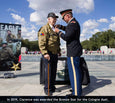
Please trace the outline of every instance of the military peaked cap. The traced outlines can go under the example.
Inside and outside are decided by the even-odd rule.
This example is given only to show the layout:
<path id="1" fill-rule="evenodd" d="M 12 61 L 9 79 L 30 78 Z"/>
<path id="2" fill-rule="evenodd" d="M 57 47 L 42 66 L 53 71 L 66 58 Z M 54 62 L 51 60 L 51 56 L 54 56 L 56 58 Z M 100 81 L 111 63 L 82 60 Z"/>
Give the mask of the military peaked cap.
<path id="1" fill-rule="evenodd" d="M 64 17 L 67 13 L 72 13 L 72 9 L 67 9 L 60 12 L 60 13 L 62 17 L 63 19 Z"/>

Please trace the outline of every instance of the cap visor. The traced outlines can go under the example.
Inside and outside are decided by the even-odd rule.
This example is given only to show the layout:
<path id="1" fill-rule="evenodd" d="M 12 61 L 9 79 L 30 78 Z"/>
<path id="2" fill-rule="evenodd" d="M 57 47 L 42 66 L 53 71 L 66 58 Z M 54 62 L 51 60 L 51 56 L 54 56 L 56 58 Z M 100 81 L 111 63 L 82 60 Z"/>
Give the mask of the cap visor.
<path id="1" fill-rule="evenodd" d="M 57 18 L 58 18 L 58 16 L 54 16 Z"/>

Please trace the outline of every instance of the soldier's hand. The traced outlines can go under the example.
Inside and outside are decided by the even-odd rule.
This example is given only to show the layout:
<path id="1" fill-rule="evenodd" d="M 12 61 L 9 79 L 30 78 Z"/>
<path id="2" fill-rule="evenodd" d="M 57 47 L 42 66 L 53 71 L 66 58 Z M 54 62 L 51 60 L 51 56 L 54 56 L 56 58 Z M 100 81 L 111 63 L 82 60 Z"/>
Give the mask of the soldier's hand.
<path id="1" fill-rule="evenodd" d="M 55 32 L 58 33 L 59 31 L 59 29 L 55 27 Z"/>
<path id="2" fill-rule="evenodd" d="M 62 27 L 60 26 L 62 25 L 58 24 L 56 25 L 55 26 L 55 27 L 60 29 Z"/>
<path id="3" fill-rule="evenodd" d="M 49 54 L 45 54 L 44 57 L 46 60 L 47 58 L 49 62 L 50 58 Z"/>

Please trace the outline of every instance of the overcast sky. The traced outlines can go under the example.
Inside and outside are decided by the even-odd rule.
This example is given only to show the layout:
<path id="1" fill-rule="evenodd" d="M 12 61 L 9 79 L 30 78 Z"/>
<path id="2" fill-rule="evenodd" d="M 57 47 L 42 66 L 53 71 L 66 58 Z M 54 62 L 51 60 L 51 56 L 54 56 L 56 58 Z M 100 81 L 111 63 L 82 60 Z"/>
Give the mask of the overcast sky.
<path id="1" fill-rule="evenodd" d="M 59 13 L 61 10 L 68 9 L 73 9 L 73 13 L 75 18 L 79 21 L 81 28 L 81 35 L 80 40 L 82 41 L 86 39 L 88 39 L 94 34 L 99 31 L 104 31 L 110 29 L 114 30 L 115 32 L 115 0 L 0 0 L 0 22 L 3 23 L 17 23 L 22 25 L 22 36 L 24 39 L 28 39 L 32 41 L 35 40 L 37 40 L 37 32 L 41 26 L 45 25 L 47 22 L 47 16 L 49 12 L 54 12 L 60 17 L 57 22 L 58 23 L 65 25 L 67 25 L 61 19 L 61 17 Z"/>

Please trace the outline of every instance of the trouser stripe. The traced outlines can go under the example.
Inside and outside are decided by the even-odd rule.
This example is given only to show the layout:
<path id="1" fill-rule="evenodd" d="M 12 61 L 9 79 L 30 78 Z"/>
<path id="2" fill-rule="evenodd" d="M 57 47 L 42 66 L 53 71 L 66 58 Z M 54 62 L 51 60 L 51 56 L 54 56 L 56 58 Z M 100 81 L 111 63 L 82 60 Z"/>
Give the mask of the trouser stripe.
<path id="1" fill-rule="evenodd" d="M 74 82 L 75 94 L 77 97 L 77 86 L 76 73 L 75 68 L 73 60 L 73 57 L 71 57 L 71 61 L 73 72 L 74 78 Z"/>

